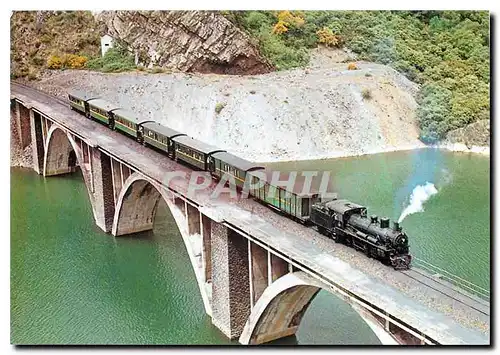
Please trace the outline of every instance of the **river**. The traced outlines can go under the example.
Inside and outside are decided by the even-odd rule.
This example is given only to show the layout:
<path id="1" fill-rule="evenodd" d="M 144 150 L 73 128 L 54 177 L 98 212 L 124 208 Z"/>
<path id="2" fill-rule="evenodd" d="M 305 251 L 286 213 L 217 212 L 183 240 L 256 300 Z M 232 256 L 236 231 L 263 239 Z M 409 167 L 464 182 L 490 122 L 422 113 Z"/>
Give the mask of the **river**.
<path id="1" fill-rule="evenodd" d="M 160 205 L 153 231 L 130 237 L 113 238 L 95 226 L 87 193 L 80 174 L 45 178 L 25 169 L 11 169 L 11 342 L 17 344 L 238 344 L 228 340 L 212 323 L 205 313 L 194 274 L 180 234 L 170 213 L 164 204 Z M 330 170 L 335 190 L 343 197 L 367 206 L 370 212 L 398 219 L 416 185 L 433 182 L 438 192 L 424 204 L 424 212 L 408 215 L 401 224 L 410 237 L 411 253 L 489 290 L 490 280 L 490 170 L 488 157 L 429 149 L 329 160 L 268 164 L 278 170 Z M 273 344 L 379 344 L 378 340 L 371 330 L 349 306 L 329 293 L 321 291 L 305 315 L 296 337 L 277 341 Z"/>

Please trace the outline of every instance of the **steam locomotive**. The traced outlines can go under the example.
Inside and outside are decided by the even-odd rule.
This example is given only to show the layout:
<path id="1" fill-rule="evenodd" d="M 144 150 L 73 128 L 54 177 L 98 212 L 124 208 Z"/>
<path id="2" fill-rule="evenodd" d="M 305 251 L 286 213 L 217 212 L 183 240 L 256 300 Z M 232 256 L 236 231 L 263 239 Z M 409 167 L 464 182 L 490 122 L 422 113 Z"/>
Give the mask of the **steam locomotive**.
<path id="1" fill-rule="evenodd" d="M 331 238 L 336 242 L 345 244 L 365 253 L 368 257 L 372 257 L 380 260 L 384 263 L 391 266 L 395 269 L 408 269 L 411 261 L 411 256 L 409 252 L 408 238 L 401 228 L 398 222 L 394 222 L 392 228 L 389 228 L 389 219 L 385 218 L 379 218 L 374 215 L 368 218 L 366 207 L 351 202 L 343 199 L 337 199 L 332 201 L 316 203 L 312 206 L 310 219 L 312 223 L 316 225 L 319 232 Z"/>

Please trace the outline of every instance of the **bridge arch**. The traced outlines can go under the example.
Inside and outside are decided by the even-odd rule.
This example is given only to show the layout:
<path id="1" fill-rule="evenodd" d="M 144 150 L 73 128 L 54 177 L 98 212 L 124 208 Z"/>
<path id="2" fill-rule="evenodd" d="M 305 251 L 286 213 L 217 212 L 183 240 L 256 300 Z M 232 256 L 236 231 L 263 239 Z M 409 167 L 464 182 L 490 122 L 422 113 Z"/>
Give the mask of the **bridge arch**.
<path id="1" fill-rule="evenodd" d="M 189 233 L 187 224 L 188 213 L 185 209 L 184 201 L 174 195 L 160 186 L 155 182 L 151 181 L 135 171 L 125 181 L 117 199 L 113 221 L 112 230 L 113 236 L 118 236 L 136 233 L 143 231 L 152 230 L 158 206 L 162 198 L 176 222 L 178 228 L 189 256 L 198 284 L 206 312 L 210 316 L 212 312 L 205 280 L 205 264 L 200 262 L 197 258 L 202 251 L 194 247 L 199 244 L 193 242 L 192 237 Z"/>
<path id="2" fill-rule="evenodd" d="M 295 334 L 305 313 L 315 297 L 322 289 L 337 296 L 329 287 L 302 271 L 298 271 L 284 275 L 267 287 L 253 308 L 238 341 L 243 344 L 260 344 Z M 361 309 L 351 305 L 354 309 L 369 326 L 382 343 L 386 345 L 394 345 L 398 343 L 384 328 Z"/>
<path id="3" fill-rule="evenodd" d="M 117 199 L 112 229 L 112 235 L 117 236 L 140 232 L 152 229 L 158 203 L 162 197 L 167 204 L 175 198 L 153 182 L 147 179 L 140 174 L 136 172 L 127 177 Z"/>
<path id="4" fill-rule="evenodd" d="M 62 128 L 55 124 L 53 124 L 50 128 L 47 135 L 44 158 L 43 176 L 49 176 L 70 173 L 75 171 L 77 165 L 81 165 L 80 156 L 80 149 L 76 143 Z"/>

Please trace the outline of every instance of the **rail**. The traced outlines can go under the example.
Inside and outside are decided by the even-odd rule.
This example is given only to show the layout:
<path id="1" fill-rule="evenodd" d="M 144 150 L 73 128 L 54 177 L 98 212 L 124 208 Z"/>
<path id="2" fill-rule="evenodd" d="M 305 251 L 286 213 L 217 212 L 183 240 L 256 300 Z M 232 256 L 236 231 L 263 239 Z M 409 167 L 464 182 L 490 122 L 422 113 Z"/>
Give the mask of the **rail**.
<path id="1" fill-rule="evenodd" d="M 485 300 L 490 301 L 490 291 L 467 280 L 451 273 L 437 266 L 418 258 L 413 257 L 412 263 L 437 277 L 445 280 Z"/>

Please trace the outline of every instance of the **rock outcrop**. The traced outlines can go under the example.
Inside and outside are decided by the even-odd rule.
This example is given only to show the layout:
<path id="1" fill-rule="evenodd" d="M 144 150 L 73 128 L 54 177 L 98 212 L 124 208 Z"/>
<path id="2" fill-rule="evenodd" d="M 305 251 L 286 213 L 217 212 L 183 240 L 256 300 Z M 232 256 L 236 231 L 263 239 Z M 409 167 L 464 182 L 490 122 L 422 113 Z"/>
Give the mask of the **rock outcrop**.
<path id="1" fill-rule="evenodd" d="M 104 31 L 117 40 L 129 47 L 135 54 L 137 64 L 149 67 L 157 66 L 167 68 L 175 69 L 186 72 L 197 72 L 227 74 L 259 74 L 272 71 L 272 67 L 260 54 L 247 35 L 235 26 L 219 12 L 203 11 L 105 11 L 97 15 L 97 20 L 104 26 Z"/>
<path id="2" fill-rule="evenodd" d="M 481 120 L 470 124 L 464 127 L 448 132 L 444 141 L 444 143 L 459 143 L 463 144 L 468 147 L 476 146 L 489 147 L 490 145 L 490 120 Z"/>

